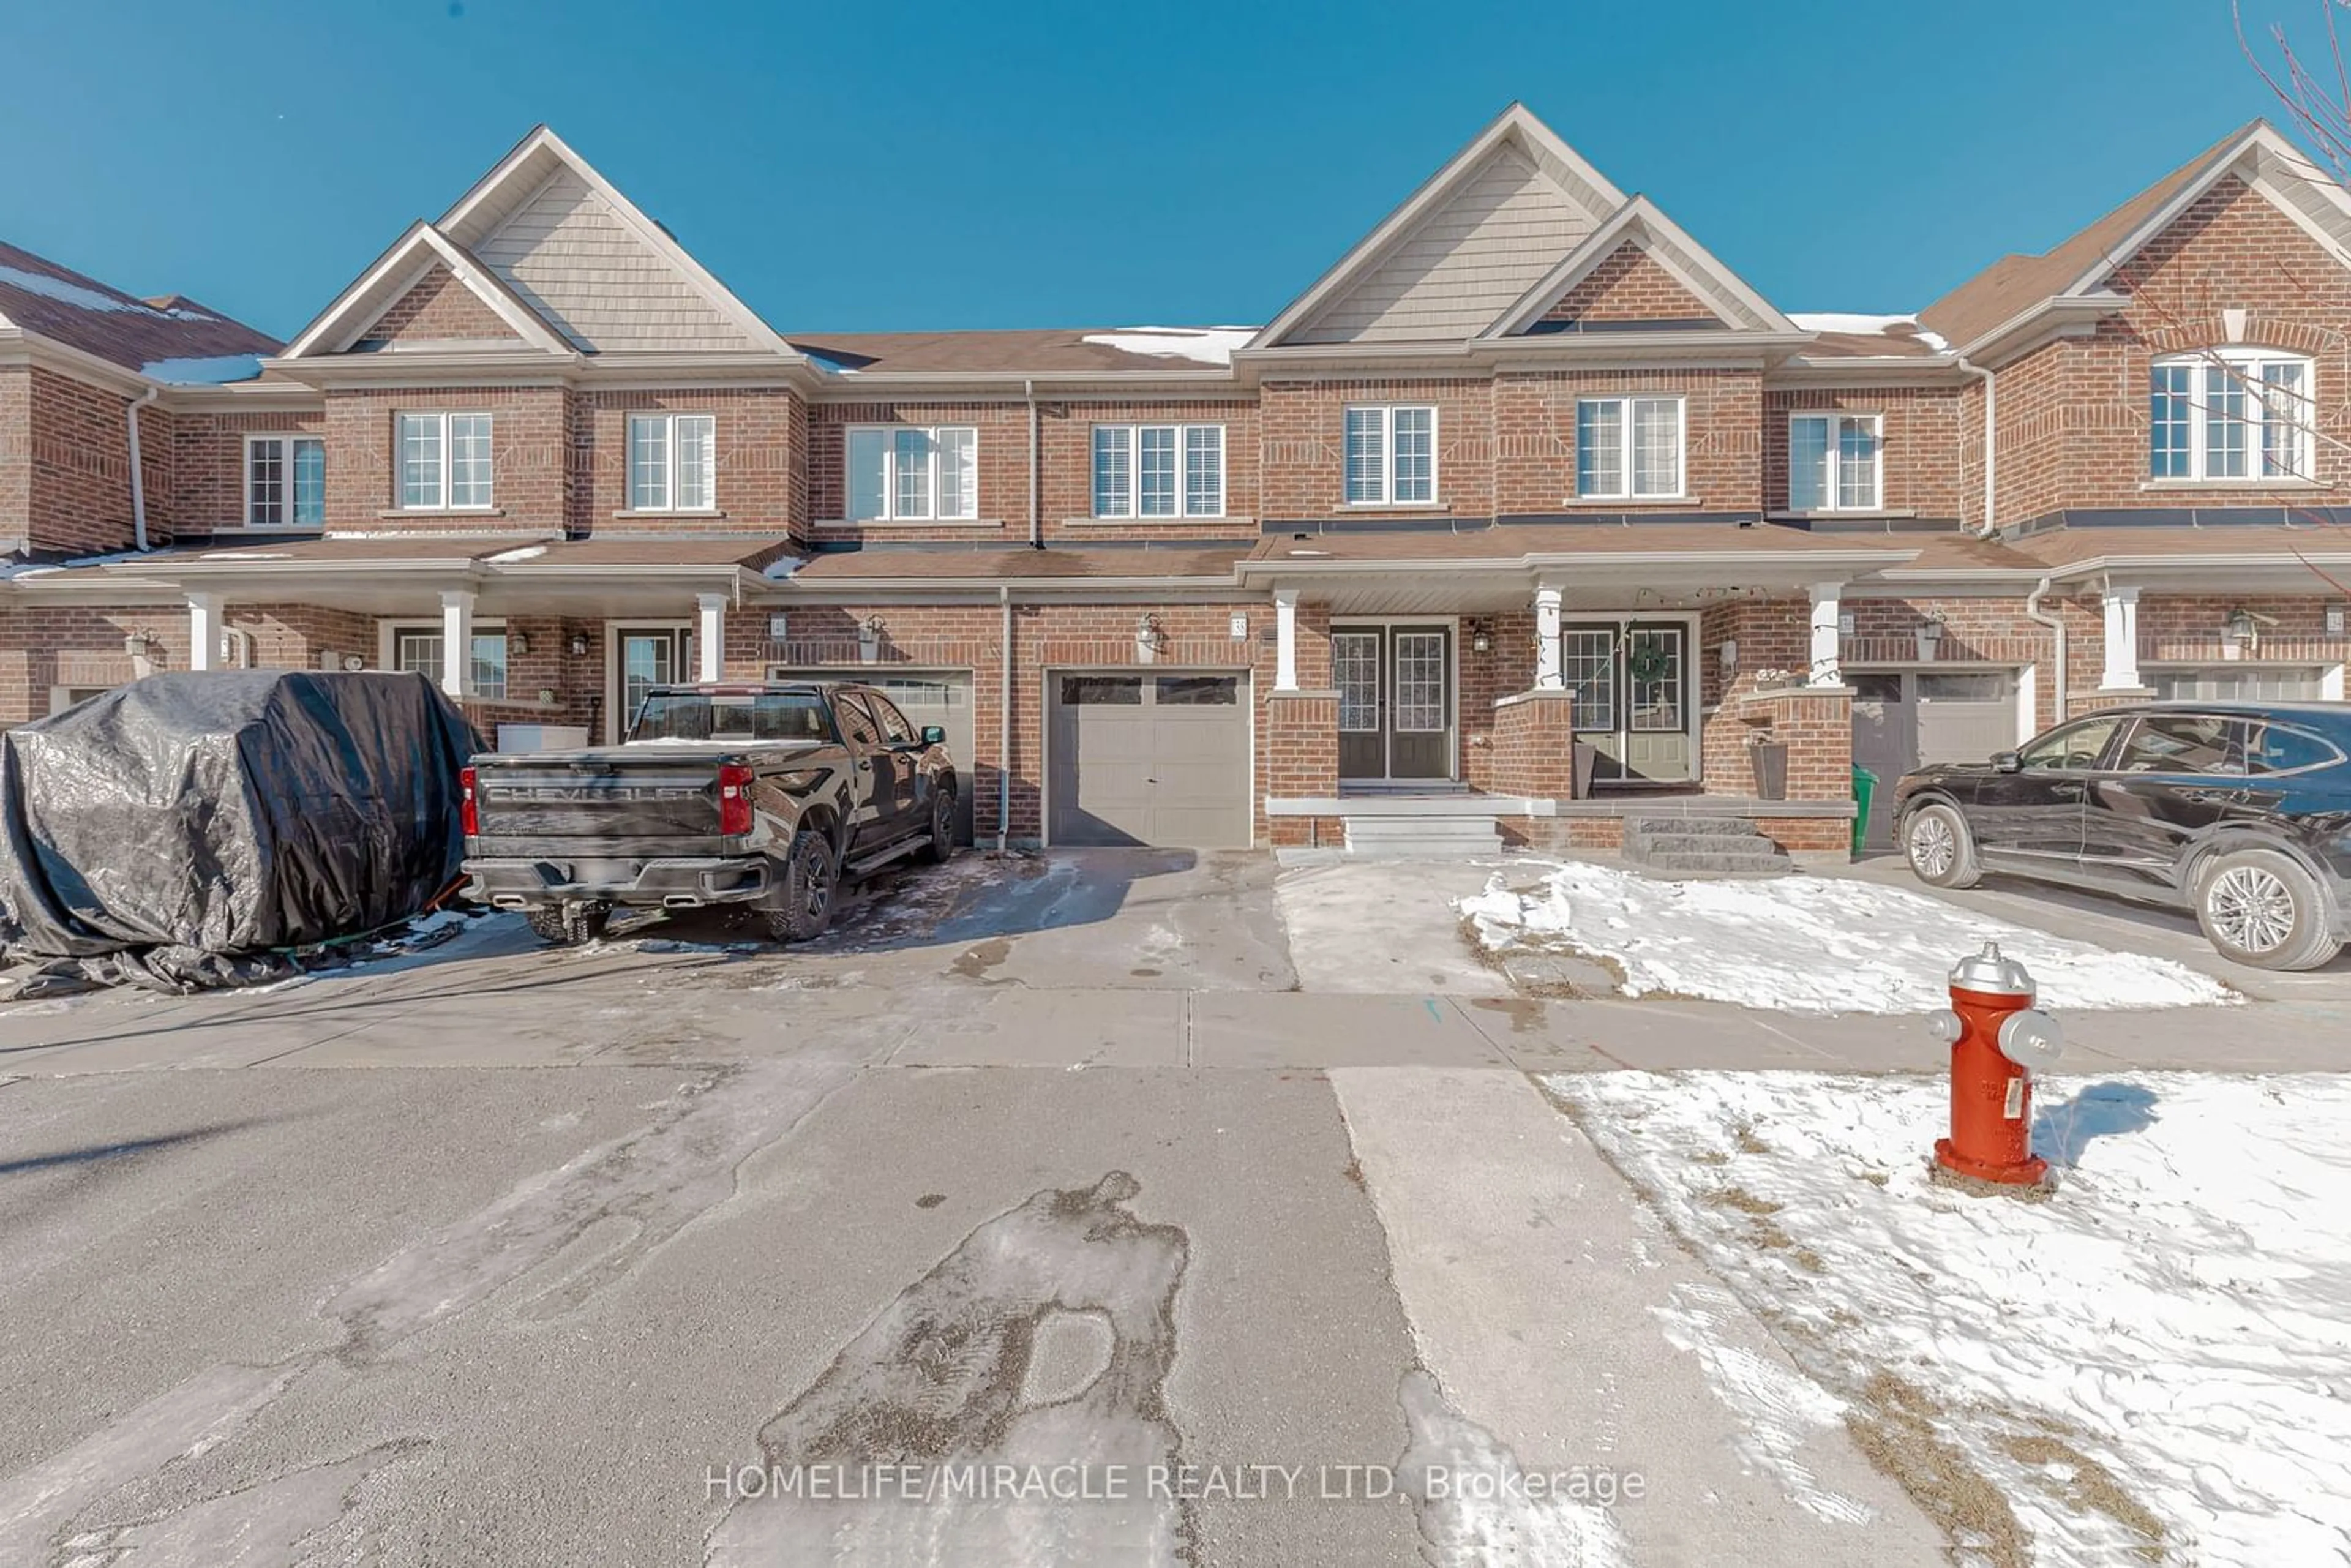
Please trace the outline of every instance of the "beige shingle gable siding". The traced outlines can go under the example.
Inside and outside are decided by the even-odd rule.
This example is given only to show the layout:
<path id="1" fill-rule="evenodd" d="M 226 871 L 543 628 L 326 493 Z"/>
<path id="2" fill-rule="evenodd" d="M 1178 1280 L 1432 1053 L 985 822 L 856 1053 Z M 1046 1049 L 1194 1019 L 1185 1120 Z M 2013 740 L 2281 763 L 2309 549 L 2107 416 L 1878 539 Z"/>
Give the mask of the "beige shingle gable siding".
<path id="1" fill-rule="evenodd" d="M 756 345 L 578 175 L 567 169 L 558 172 L 476 248 L 476 254 L 573 343 L 590 352 L 746 349 Z"/>
<path id="2" fill-rule="evenodd" d="M 1491 323 L 1593 228 L 1593 219 L 1563 195 L 1557 183 L 1515 145 L 1499 146 L 1456 194 L 1403 237 L 1362 281 L 1302 327 L 1290 340 L 1309 343 L 1456 340 L 1470 338 Z"/>

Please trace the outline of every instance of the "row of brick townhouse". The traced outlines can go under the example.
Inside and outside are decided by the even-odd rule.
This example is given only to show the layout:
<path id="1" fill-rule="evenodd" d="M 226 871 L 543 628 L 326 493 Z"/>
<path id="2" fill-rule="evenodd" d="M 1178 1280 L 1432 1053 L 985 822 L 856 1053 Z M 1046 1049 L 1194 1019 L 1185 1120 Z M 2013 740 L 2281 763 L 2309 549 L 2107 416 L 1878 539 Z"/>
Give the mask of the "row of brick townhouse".
<path id="1" fill-rule="evenodd" d="M 966 776 L 967 830 L 987 842 L 1332 843 L 1365 814 L 1478 814 L 1517 841 L 1607 843 L 1637 801 L 1750 816 L 1790 847 L 1834 847 L 1849 831 L 1851 770 L 1992 751 L 2073 713 L 2150 693 L 2343 698 L 2351 476 L 2351 199 L 2264 123 L 2231 135 L 2046 255 L 2006 256 L 1913 318 L 1787 316 L 1642 195 L 1626 196 L 1525 110 L 1513 106 L 1262 329 L 779 334 L 549 130 L 535 130 L 435 222 L 419 222 L 283 346 L 183 298 L 141 300 L 16 249 L 0 259 L 0 721 L 21 722 L 151 670 L 246 665 L 425 670 L 509 747 L 608 738 L 653 681 L 846 672 L 883 684 L 919 721 L 946 724 Z M 1784 799 L 1759 771 L 1758 739 L 1785 747 Z"/>

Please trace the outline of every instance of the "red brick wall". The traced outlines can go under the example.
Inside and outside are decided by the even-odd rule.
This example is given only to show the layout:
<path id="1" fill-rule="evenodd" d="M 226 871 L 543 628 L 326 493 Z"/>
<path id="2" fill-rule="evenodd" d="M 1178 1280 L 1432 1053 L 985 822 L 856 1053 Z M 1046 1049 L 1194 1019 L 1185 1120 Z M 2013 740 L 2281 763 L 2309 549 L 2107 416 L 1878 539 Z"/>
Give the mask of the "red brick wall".
<path id="1" fill-rule="evenodd" d="M 1285 520 L 1349 516 L 1489 517 L 1494 511 L 1492 401 L 1489 385 L 1481 380 L 1400 379 L 1319 382 L 1267 382 L 1260 387 L 1261 513 L 1268 519 Z M 1349 404 L 1426 403 L 1437 407 L 1437 505 L 1392 507 L 1347 507 L 1344 486 L 1344 410 Z"/>
<path id="2" fill-rule="evenodd" d="M 379 531 L 394 527 L 425 531 L 505 531 L 548 533 L 562 531 L 571 512 L 572 430 L 568 394 L 559 388 L 367 389 L 332 391 L 327 397 L 325 418 L 328 473 L 327 525 L 333 531 Z M 490 413 L 492 423 L 492 507 L 490 512 L 397 513 L 396 415 L 400 413 Z"/>
<path id="3" fill-rule="evenodd" d="M 1958 389 L 1944 387 L 1889 387 L 1851 391 L 1810 387 L 1765 392 L 1762 487 L 1766 505 L 1775 510 L 1789 507 L 1789 415 L 1797 411 L 1831 410 L 1880 415 L 1882 510 L 1914 512 L 1926 518 L 1975 518 L 1979 495 L 1962 464 L 1962 396 Z"/>
<path id="4" fill-rule="evenodd" d="M 1717 315 L 1701 302 L 1640 246 L 1627 243 L 1618 247 L 1541 317 L 1544 321 L 1625 321 L 1713 320 Z"/>
<path id="5" fill-rule="evenodd" d="M 32 371 L 24 367 L 0 368 L 0 549 L 21 548 L 28 543 L 32 465 L 30 416 Z"/>
<path id="6" fill-rule="evenodd" d="M 671 392 L 592 392 L 575 394 L 572 401 L 575 507 L 571 526 L 579 533 L 657 527 L 698 532 L 732 531 L 806 536 L 809 487 L 809 422 L 806 403 L 789 389 L 759 389 Z M 716 516 L 692 512 L 615 517 L 628 508 L 628 425 L 630 413 L 656 411 L 714 414 Z"/>
<path id="7" fill-rule="evenodd" d="M 62 556 L 95 554 L 130 548 L 134 538 L 126 397 L 34 365 L 20 371 L 0 372 L 0 504 L 11 507 L 0 516 L 0 538 L 22 538 L 33 551 Z M 160 542 L 168 538 L 168 518 L 160 516 L 154 498 L 170 491 L 172 456 L 172 415 L 153 406 L 140 411 L 141 458 L 148 491 L 151 537 Z"/>
<path id="8" fill-rule="evenodd" d="M 1745 371 L 1694 370 L 1642 371 L 1603 371 L 1502 375 L 1493 383 L 1494 469 L 1492 487 L 1498 510 L 1506 515 L 1583 510 L 1740 511 L 1760 509 L 1763 497 L 1761 476 L 1762 397 L 1761 373 Z M 1582 396 L 1676 393 L 1686 399 L 1685 499 L 1579 498 L 1575 494 L 1576 403 Z"/>
<path id="9" fill-rule="evenodd" d="M 387 341 L 512 340 L 518 336 L 501 317 L 444 267 L 436 265 L 363 333 L 366 338 Z"/>
<path id="10" fill-rule="evenodd" d="M 1026 537 L 1029 513 L 1028 407 L 1023 401 L 914 402 L 818 404 L 809 412 L 810 517 L 812 535 L 827 540 L 884 539 L 964 539 Z M 977 522 L 856 524 L 847 521 L 846 430 L 863 424 L 961 425 L 977 429 Z"/>
<path id="11" fill-rule="evenodd" d="M 1053 542 L 1080 547 L 1091 542 L 1139 538 L 1233 538 L 1249 531 L 1250 524 L 1237 525 L 1228 518 L 1254 519 L 1259 498 L 1259 438 L 1258 413 L 1254 402 L 1238 400 L 1221 402 L 1046 402 L 1040 415 L 1044 532 Z M 1221 424 L 1225 430 L 1226 502 L 1223 516 L 1215 518 L 1093 521 L 1092 440 L 1094 425 L 1130 423 Z"/>
<path id="12" fill-rule="evenodd" d="M 1566 799 L 1573 795 L 1573 696 L 1563 692 L 1530 692 L 1505 696 L 1491 708 L 1491 789 L 1496 793 L 1543 799 Z"/>
<path id="13" fill-rule="evenodd" d="M 160 510 L 174 534 L 204 535 L 218 528 L 244 526 L 246 516 L 245 486 L 245 437 L 254 434 L 321 434 L 326 426 L 324 409 L 299 413 L 182 413 L 172 419 L 172 479 Z M 329 448 L 327 481 L 330 504 L 336 481 L 334 453 Z M 151 495 L 151 525 L 155 521 L 158 497 Z"/>
<path id="14" fill-rule="evenodd" d="M 1264 727 L 1259 740 L 1266 793 L 1275 799 L 1329 799 L 1338 794 L 1338 716 L 1336 696 L 1317 691 L 1270 695 L 1263 706 Z M 1306 844 L 1317 835 L 1313 818 L 1271 817 L 1265 822 L 1270 843 L 1279 846 Z"/>
<path id="15" fill-rule="evenodd" d="M 156 669 L 187 667 L 187 618 L 184 610 L 165 606 L 140 608 L 44 607 L 0 609 L 0 725 L 16 724 L 48 715 L 52 686 L 102 687 L 121 684 L 134 677 L 133 661 L 124 651 L 125 636 L 143 632 L 158 643 Z"/>

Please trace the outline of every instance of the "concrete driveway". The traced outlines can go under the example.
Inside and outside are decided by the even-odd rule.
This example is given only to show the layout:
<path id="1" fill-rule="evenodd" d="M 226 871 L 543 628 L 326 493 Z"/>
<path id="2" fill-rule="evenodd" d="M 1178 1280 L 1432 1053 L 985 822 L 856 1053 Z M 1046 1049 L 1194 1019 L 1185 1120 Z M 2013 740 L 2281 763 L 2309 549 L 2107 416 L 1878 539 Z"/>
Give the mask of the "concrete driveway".
<path id="1" fill-rule="evenodd" d="M 1529 1000 L 1468 957 L 1445 897 L 1483 885 L 1489 867 L 1277 869 L 1262 856 L 1097 852 L 911 871 L 853 899 L 823 943 L 782 953 L 713 918 L 647 920 L 588 950 L 545 951 L 507 917 L 481 920 L 444 948 L 263 992 L 173 998 L 117 994 L 0 1009 L 0 1316 L 15 1396 L 0 1424 L 0 1562 L 784 1562 L 1927 1563 L 1944 1560 L 1941 1532 L 1831 1424 L 1791 1438 L 1708 1375 L 1720 1350 L 1795 1377 L 1771 1332 L 1723 1294 L 1708 1362 L 1667 1337 L 1657 1310 L 1712 1284 L 1525 1071 L 1681 1064 L 1928 1066 L 1935 1048 L 1903 1020 L 1783 1020 L 1698 1005 Z M 1827 1518 L 1750 1459 L 1759 1440 L 1786 1443 L 1799 1469 L 1855 1510 Z"/>

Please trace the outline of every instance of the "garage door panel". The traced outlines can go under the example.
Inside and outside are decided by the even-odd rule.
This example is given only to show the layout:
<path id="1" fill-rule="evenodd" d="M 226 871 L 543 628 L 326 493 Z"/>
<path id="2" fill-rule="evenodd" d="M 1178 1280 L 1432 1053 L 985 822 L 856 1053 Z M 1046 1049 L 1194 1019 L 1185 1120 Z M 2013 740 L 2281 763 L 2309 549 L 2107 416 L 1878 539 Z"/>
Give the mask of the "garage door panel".
<path id="1" fill-rule="evenodd" d="M 1179 672 L 1152 674 L 1063 674 L 1050 683 L 1050 836 L 1056 844 L 1147 844 L 1189 847 L 1246 847 L 1251 837 L 1249 784 L 1249 722 L 1245 676 Z"/>
<path id="2" fill-rule="evenodd" d="M 1855 764 L 1876 775 L 1879 781 L 1865 841 L 1881 847 L 1892 845 L 1891 788 L 1897 778 L 1918 768 L 1940 762 L 1976 762 L 2015 745 L 2018 730 L 2016 671 L 2000 669 L 1855 672 L 1846 677 L 1855 689 L 1853 748 Z"/>

